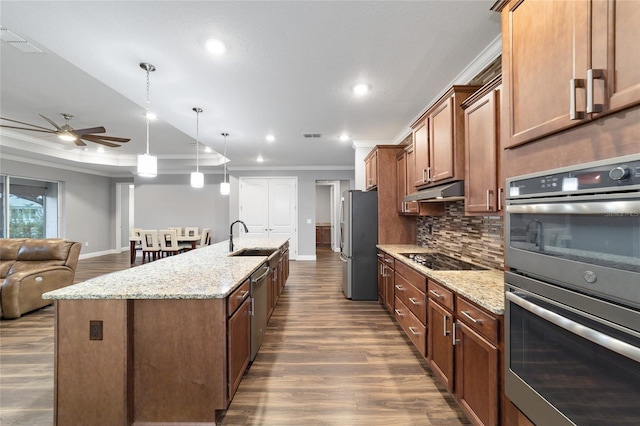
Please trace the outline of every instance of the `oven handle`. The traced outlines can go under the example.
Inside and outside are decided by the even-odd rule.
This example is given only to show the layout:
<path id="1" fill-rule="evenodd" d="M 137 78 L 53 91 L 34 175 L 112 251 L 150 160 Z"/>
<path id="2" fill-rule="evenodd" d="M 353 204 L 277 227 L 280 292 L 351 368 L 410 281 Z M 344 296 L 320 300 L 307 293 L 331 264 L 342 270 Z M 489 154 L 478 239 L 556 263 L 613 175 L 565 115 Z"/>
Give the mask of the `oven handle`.
<path id="1" fill-rule="evenodd" d="M 634 346 L 582 325 L 560 315 L 541 307 L 518 296 L 511 292 L 506 292 L 505 298 L 526 310 L 574 334 L 584 338 L 594 343 L 635 361 L 640 363 L 640 349 Z"/>
<path id="2" fill-rule="evenodd" d="M 554 203 L 518 204 L 511 204 L 506 207 L 506 211 L 509 213 L 521 214 L 525 213 L 534 214 L 558 214 L 587 215 L 598 214 L 629 215 L 637 216 L 640 209 L 640 201 L 612 201 L 590 202 Z"/>

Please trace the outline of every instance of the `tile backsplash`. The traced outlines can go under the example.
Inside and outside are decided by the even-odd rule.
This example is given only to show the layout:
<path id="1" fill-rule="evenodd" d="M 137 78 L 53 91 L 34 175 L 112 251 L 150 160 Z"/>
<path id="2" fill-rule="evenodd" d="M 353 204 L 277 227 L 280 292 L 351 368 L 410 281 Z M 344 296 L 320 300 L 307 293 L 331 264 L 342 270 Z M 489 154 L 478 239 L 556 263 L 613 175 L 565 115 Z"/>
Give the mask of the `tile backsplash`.
<path id="1" fill-rule="evenodd" d="M 504 263 L 503 224 L 503 218 L 499 216 L 464 216 L 464 201 L 447 202 L 445 206 L 445 215 L 440 217 L 433 217 L 429 216 L 417 218 L 417 244 L 421 246 L 434 249 L 446 254 L 496 269 L 503 269 Z"/>

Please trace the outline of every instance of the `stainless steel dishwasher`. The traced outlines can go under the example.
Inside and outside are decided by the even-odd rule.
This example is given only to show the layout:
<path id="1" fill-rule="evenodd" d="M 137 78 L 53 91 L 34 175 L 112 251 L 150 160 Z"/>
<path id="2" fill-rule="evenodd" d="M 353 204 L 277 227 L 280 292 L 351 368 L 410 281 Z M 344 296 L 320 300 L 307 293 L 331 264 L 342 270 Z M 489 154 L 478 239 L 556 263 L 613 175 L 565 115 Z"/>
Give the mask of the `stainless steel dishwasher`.
<path id="1" fill-rule="evenodd" d="M 266 333 L 268 316 L 268 288 L 267 279 L 270 269 L 267 261 L 256 271 L 250 276 L 251 288 L 252 310 L 251 313 L 251 362 L 255 359 Z"/>

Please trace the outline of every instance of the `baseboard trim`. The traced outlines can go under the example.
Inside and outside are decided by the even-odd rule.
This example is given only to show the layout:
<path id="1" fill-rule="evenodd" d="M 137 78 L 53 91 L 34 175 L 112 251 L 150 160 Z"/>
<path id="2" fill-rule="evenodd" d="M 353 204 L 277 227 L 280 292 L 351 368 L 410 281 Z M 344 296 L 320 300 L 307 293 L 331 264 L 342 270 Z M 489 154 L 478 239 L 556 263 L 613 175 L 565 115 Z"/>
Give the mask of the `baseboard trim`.
<path id="1" fill-rule="evenodd" d="M 107 250 L 103 251 L 88 253 L 80 254 L 79 259 L 84 259 L 96 257 L 111 254 L 117 254 L 122 252 L 116 249 L 110 249 L 112 250 Z"/>
<path id="2" fill-rule="evenodd" d="M 298 255 L 296 259 L 294 260 L 305 261 L 315 261 L 316 259 L 316 255 Z"/>

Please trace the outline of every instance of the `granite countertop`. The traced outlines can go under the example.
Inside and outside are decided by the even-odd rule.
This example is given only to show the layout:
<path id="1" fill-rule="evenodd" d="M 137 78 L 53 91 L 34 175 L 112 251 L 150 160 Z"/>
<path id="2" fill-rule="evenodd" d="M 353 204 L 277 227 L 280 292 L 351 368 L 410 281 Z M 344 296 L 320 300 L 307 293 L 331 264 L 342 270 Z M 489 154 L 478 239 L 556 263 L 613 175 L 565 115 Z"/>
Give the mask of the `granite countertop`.
<path id="1" fill-rule="evenodd" d="M 483 270 L 448 271 L 436 271 L 415 263 L 404 257 L 400 253 L 425 253 L 434 252 L 434 250 L 416 245 L 377 245 L 379 249 L 393 256 L 396 260 L 406 264 L 442 285 L 484 308 L 497 315 L 504 315 L 504 271 L 495 269 Z"/>
<path id="2" fill-rule="evenodd" d="M 224 298 L 230 294 L 267 260 L 267 256 L 229 256 L 228 241 L 218 243 L 174 256 L 168 257 L 128 269 L 104 275 L 73 285 L 43 294 L 43 299 L 201 299 Z M 234 239 L 235 252 L 245 248 L 270 249 L 277 249 L 286 243 L 288 239 L 283 237 L 271 238 L 241 237 Z"/>

